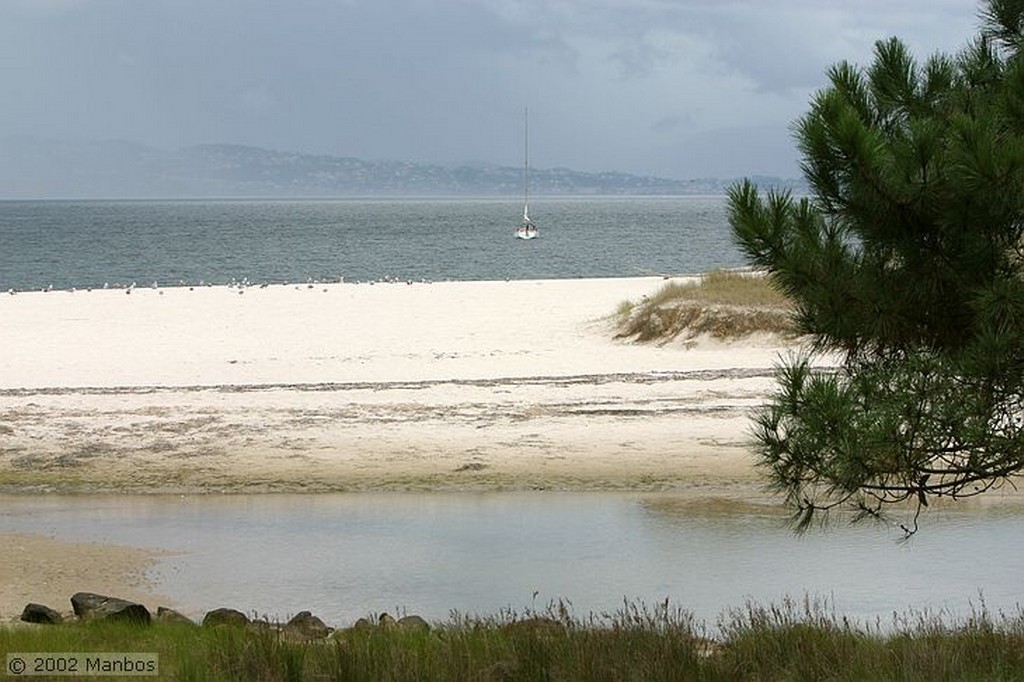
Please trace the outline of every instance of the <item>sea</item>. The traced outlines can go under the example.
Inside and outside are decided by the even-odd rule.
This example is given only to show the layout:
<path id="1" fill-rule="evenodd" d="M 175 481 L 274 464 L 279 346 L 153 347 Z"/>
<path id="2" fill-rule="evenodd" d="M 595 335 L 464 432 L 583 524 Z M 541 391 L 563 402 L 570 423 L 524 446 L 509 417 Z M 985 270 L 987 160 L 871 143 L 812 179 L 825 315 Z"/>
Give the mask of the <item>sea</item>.
<path id="1" fill-rule="evenodd" d="M 392 279 L 419 281 L 588 278 L 700 273 L 714 268 L 744 265 L 743 256 L 732 242 L 724 196 L 632 197 L 536 198 L 529 212 L 542 231 L 539 240 L 519 241 L 512 234 L 522 215 L 522 204 L 513 200 L 475 198 L 345 199 L 336 200 L 0 201 L 0 290 L 92 288 L 105 286 L 255 283 L 292 283 L 312 281 L 362 281 Z"/>

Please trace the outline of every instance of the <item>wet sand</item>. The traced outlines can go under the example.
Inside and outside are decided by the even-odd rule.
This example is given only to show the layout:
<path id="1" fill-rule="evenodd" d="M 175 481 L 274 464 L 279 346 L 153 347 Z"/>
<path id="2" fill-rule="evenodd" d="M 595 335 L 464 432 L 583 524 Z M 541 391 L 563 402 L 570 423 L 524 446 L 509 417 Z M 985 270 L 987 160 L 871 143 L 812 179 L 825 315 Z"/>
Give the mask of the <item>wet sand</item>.
<path id="1" fill-rule="evenodd" d="M 117 596 L 150 604 L 169 604 L 168 600 L 156 593 L 145 577 L 145 571 L 154 564 L 158 554 L 150 550 L 93 543 L 68 542 L 42 535 L 19 533 L 0 533 L 0 615 L 0 623 L 16 621 L 27 603 L 42 603 L 70 617 L 73 613 L 69 597 L 80 591 Z"/>

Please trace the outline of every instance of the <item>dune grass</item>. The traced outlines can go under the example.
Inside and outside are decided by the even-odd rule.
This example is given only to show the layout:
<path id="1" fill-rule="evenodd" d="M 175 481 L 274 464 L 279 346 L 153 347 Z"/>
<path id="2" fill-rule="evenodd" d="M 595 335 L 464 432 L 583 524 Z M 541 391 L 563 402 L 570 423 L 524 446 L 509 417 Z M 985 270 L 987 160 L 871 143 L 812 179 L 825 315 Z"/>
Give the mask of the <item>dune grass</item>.
<path id="1" fill-rule="evenodd" d="M 676 339 L 689 340 L 702 336 L 710 336 L 720 340 L 737 339 L 760 333 L 777 335 L 788 338 L 796 335 L 792 303 L 763 276 L 748 271 L 716 270 L 687 282 L 669 282 L 654 294 L 637 302 L 623 301 L 614 315 L 616 338 L 629 339 L 641 342 L 666 343 Z"/>
<path id="2" fill-rule="evenodd" d="M 364 627 L 338 631 L 326 640 L 308 643 L 288 641 L 270 629 L 157 624 L 150 626 L 98 623 L 0 629 L 0 652 L 60 651 L 157 652 L 162 679 L 193 680 L 784 680 L 1024 680 L 1024 615 L 992 617 L 984 611 L 952 624 L 932 615 L 895 616 L 890 627 L 855 625 L 808 600 L 764 607 L 751 604 L 723 615 L 714 639 L 687 613 L 662 604 L 652 609 L 630 603 L 613 615 L 576 619 L 561 603 L 541 614 L 505 614 L 488 618 L 453 617 L 427 630 L 406 631 L 381 627 Z"/>

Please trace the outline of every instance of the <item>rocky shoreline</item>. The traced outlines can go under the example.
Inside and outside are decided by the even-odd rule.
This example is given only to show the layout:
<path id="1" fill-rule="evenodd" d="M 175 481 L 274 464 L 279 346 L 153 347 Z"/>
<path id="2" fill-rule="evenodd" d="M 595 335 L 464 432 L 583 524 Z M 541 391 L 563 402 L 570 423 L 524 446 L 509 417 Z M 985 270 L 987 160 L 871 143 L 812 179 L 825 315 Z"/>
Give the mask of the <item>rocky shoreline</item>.
<path id="1" fill-rule="evenodd" d="M 377 628 L 388 631 L 425 632 L 431 629 L 430 623 L 418 615 L 406 615 L 396 619 L 388 613 L 381 613 L 374 622 L 367 618 L 361 618 L 347 628 L 337 628 L 330 626 L 309 611 L 301 611 L 286 621 L 273 621 L 264 617 L 250 616 L 233 608 L 219 607 L 206 612 L 202 620 L 197 622 L 169 607 L 159 606 L 154 614 L 145 605 L 131 600 L 88 592 L 77 592 L 70 597 L 71 610 L 62 612 L 47 605 L 31 602 L 26 605 L 14 625 L 27 624 L 42 626 L 60 626 L 69 624 L 106 621 L 131 623 L 143 626 L 159 623 L 198 627 L 237 627 L 265 633 L 275 633 L 284 640 L 294 642 L 314 642 L 341 637 L 351 631 L 362 631 Z"/>

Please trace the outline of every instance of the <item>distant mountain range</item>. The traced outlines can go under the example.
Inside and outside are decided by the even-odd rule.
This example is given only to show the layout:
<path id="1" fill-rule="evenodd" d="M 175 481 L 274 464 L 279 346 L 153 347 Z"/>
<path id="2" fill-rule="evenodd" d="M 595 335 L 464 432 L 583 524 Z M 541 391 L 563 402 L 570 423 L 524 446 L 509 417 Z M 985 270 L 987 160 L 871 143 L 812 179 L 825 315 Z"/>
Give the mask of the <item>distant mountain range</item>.
<path id="1" fill-rule="evenodd" d="M 453 167 L 396 161 L 370 161 L 353 158 L 277 151 L 254 147 L 224 144 L 202 145 L 167 151 L 122 141 L 72 142 L 23 137 L 0 138 L 0 198 L 150 198 L 418 196 L 519 196 L 522 192 L 522 168 L 472 163 Z M 684 181 L 614 172 L 588 173 L 563 168 L 531 169 L 531 195 L 686 195 L 723 193 L 736 179 L 703 178 Z M 801 180 L 755 176 L 750 178 L 759 185 L 803 191 Z"/>

